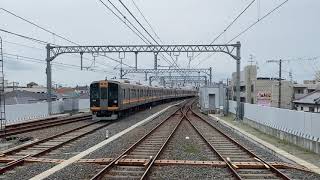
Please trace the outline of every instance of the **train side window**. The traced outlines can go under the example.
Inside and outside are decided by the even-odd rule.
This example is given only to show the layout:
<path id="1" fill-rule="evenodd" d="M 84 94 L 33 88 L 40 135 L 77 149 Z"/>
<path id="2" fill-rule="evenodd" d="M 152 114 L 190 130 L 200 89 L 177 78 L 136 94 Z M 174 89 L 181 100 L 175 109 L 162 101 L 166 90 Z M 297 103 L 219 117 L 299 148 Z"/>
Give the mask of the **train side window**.
<path id="1" fill-rule="evenodd" d="M 126 98 L 125 89 L 123 89 L 123 99 L 125 99 Z"/>

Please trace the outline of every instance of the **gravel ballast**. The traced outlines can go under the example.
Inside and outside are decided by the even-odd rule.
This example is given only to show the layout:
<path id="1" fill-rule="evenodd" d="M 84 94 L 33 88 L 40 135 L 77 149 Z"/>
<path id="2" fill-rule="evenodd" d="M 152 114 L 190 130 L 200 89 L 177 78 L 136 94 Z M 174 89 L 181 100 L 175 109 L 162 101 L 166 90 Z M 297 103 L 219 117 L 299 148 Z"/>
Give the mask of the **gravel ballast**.
<path id="1" fill-rule="evenodd" d="M 190 166 L 182 165 L 180 166 L 164 166 L 158 167 L 160 166 L 155 166 L 151 171 L 149 175 L 149 179 L 188 179 L 192 180 L 197 179 L 234 179 L 228 170 L 224 168 L 216 168 L 205 166 Z"/>
<path id="2" fill-rule="evenodd" d="M 22 180 L 29 179 L 42 172 L 47 170 L 51 168 L 57 164 L 51 163 L 26 163 L 22 166 L 19 166 L 15 168 L 12 170 L 8 171 L 1 175 L 0 174 L 0 178 L 8 180 Z"/>
<path id="3" fill-rule="evenodd" d="M 84 159 L 105 158 L 109 157 L 113 158 L 121 154 L 124 150 L 128 148 L 134 143 L 142 137 L 165 118 L 179 108 L 175 106 L 164 112 L 153 120 L 134 129 L 116 140 L 86 156 Z M 59 179 L 70 176 L 70 174 L 75 174 L 72 176 L 78 179 L 82 179 L 86 177 L 90 178 L 105 166 L 94 164 L 77 163 L 71 165 L 56 173 L 50 176 L 49 175 L 49 179 Z M 118 121 L 110 126 L 108 126 L 111 135 L 115 134 L 128 127 L 144 119 L 154 113 L 172 104 L 176 104 L 178 102 L 171 102 L 173 103 L 160 105 L 155 107 L 150 110 L 140 112 L 128 117 L 127 121 L 124 121 L 125 119 Z M 83 148 L 82 146 L 89 146 L 81 143 L 82 140 L 90 144 L 95 141 L 94 145 L 105 139 L 105 130 L 101 130 L 101 137 L 97 137 L 97 134 L 95 133 L 80 139 L 79 143 L 73 144 L 75 145 L 79 144 L 80 146 L 73 146 L 67 147 L 73 149 L 73 151 L 76 151 L 75 147 Z M 51 157 L 53 156 L 57 158 L 64 156 L 58 153 L 54 155 L 52 154 L 47 155 Z M 77 174 L 78 170 L 83 172 L 81 174 Z M 115 127 L 110 130 L 111 126 L 115 124 Z M 85 176 L 80 175 L 85 173 Z M 116 127 L 118 128 L 116 131 Z M 91 138 L 95 138 L 94 140 Z"/>
<path id="4" fill-rule="evenodd" d="M 190 160 L 207 161 L 220 160 L 217 156 L 210 148 L 202 139 L 197 133 L 186 119 L 184 119 L 167 145 L 158 159 L 182 160 Z"/>
<path id="5" fill-rule="evenodd" d="M 151 109 L 148 109 L 144 111 L 141 111 L 132 115 L 119 120 L 113 122 L 108 126 L 83 137 L 74 142 L 70 143 L 63 147 L 53 151 L 43 157 L 49 158 L 66 159 L 71 157 L 97 144 L 106 139 L 106 131 L 108 131 L 110 137 L 127 128 L 143 120 L 153 114 L 172 104 L 176 104 L 178 102 L 172 102 L 170 103 L 164 104 L 156 106 Z M 127 135 L 123 135 L 129 137 L 123 138 L 123 136 L 107 145 L 107 146 L 100 149 L 92 153 L 95 154 L 100 154 L 91 156 L 89 158 L 96 158 L 113 157 L 120 152 L 123 152 L 119 148 L 123 145 L 135 143 L 133 142 L 137 140 L 137 138 L 131 138 Z M 139 127 L 138 126 L 139 130 L 134 129 L 135 133 L 129 132 L 132 136 L 140 137 L 146 133 L 145 128 L 146 124 Z M 154 120 L 159 120 L 169 112 L 173 111 L 169 109 L 169 110 L 165 112 Z M 154 123 L 153 120 L 147 124 Z M 119 139 L 125 139 L 123 142 Z M 174 106 L 173 109 L 177 109 Z M 116 143 L 118 145 L 112 145 Z M 104 123 L 109 123 L 108 121 Z M 118 143 L 119 140 L 121 143 Z M 101 151 L 101 153 L 98 152 Z"/>

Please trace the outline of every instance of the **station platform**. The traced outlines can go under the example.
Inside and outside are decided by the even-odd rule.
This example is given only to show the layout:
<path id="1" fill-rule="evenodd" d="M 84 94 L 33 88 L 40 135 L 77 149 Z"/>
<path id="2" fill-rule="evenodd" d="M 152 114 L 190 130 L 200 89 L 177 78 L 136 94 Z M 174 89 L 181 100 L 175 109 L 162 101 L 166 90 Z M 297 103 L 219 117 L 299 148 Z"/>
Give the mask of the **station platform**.
<path id="1" fill-rule="evenodd" d="M 210 117 L 229 127 L 238 133 L 242 134 L 250 139 L 276 153 L 280 154 L 282 157 L 297 163 L 306 167 L 316 173 L 320 174 L 320 155 L 306 150 L 291 143 L 286 142 L 270 135 L 264 133 L 252 127 L 245 123 L 233 120 L 235 116 L 228 115 L 230 116 L 224 116 L 213 114 L 209 114 L 209 118 Z"/>

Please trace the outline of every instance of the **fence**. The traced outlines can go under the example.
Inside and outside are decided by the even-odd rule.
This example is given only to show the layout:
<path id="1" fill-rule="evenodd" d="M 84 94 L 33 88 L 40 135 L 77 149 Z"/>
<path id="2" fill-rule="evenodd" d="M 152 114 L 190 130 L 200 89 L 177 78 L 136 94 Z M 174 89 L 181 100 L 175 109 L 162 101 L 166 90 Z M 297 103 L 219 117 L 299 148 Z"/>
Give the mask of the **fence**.
<path id="1" fill-rule="evenodd" d="M 26 104 L 6 105 L 6 115 L 7 123 L 10 124 L 18 122 L 25 121 L 29 119 L 39 118 L 49 116 L 48 109 L 48 103 L 46 102 L 40 102 L 38 103 Z M 55 101 L 53 102 L 52 103 L 52 110 L 53 114 L 57 114 L 62 113 L 64 112 L 63 105 L 63 101 Z M 89 107 L 89 100 L 87 99 L 80 99 L 79 102 L 79 109 L 88 109 Z"/>
<path id="2" fill-rule="evenodd" d="M 312 113 L 308 112 L 296 111 L 286 109 L 282 109 L 271 107 L 261 106 L 254 104 L 250 104 L 244 103 L 244 118 L 246 118 L 257 123 L 285 132 L 291 134 L 301 137 L 312 140 L 319 140 L 320 136 L 320 113 Z M 236 102 L 234 101 L 229 101 L 229 111 L 235 114 Z"/>

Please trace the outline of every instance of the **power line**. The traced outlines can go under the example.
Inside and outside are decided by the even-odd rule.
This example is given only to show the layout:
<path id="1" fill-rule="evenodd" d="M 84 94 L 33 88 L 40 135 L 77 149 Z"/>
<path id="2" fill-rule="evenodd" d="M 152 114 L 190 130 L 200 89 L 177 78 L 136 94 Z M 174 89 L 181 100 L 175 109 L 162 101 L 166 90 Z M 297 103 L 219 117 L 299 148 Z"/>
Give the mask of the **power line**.
<path id="1" fill-rule="evenodd" d="M 244 14 L 245 10 L 246 12 L 248 8 L 249 10 L 249 8 L 255 1 L 256 0 L 252 0 L 245 8 L 245 9 L 241 11 L 238 15 L 225 29 L 217 36 L 216 36 L 210 44 L 212 44 L 222 36 L 235 22 L 239 19 L 242 14 Z M 202 53 L 198 53 L 193 59 L 194 59 L 200 55 Z"/>
<path id="2" fill-rule="evenodd" d="M 0 8 L 2 10 L 24 21 L 42 30 L 60 38 L 70 43 L 80 46 L 81 45 L 77 43 L 56 33 L 41 26 L 32 22 L 31 21 L 16 14 L 10 11 L 3 8 Z M 33 38 L 22 35 L 20 35 L 16 33 L 14 33 L 4 30 L 5 31 L 8 33 L 13 34 L 20 37 L 27 38 L 31 40 L 36 40 L 44 43 L 49 44 L 49 42 L 47 42 Z M 120 63 L 121 62 L 117 60 L 105 55 L 101 55 L 107 58 L 116 62 Z M 123 64 L 129 67 L 133 67 L 127 64 Z M 30 46 L 24 45 L 22 45 L 28 47 L 32 48 Z M 18 44 L 16 43 L 11 43 L 14 44 Z M 51 43 L 52 44 L 54 45 L 55 44 Z"/>
<path id="3" fill-rule="evenodd" d="M 31 37 L 30 37 L 23 35 L 12 32 L 7 30 L 1 29 L 0 30 L 0 31 L 10 34 L 16 36 L 26 39 L 39 43 L 43 45 L 44 44 L 49 44 L 49 42 L 41 40 Z M 52 45 L 57 45 L 55 44 L 54 44 Z"/>
<path id="4" fill-rule="evenodd" d="M 62 39 L 66 41 L 76 45 L 81 45 L 79 44 L 74 42 L 62 36 L 47 29 L 42 27 L 42 26 L 36 24 L 27 19 L 20 16 L 10 11 L 3 8 L 0 9 L 22 20 L 28 23 L 41 29 L 49 33 Z"/>
<path id="5" fill-rule="evenodd" d="M 152 26 L 147 19 L 143 14 L 142 12 L 134 1 L 135 0 L 132 0 L 132 2 L 140 14 L 148 25 L 157 38 L 159 39 L 162 44 L 163 44 L 162 40 L 161 39 L 155 31 Z"/>
<path id="6" fill-rule="evenodd" d="M 15 60 L 19 61 L 17 60 L 22 60 L 28 62 L 33 62 L 42 64 L 46 64 L 46 62 L 44 60 L 36 58 L 24 56 L 18 55 L 17 54 L 3 53 L 5 57 L 9 58 L 14 59 L 13 57 L 14 57 L 18 58 Z M 52 64 L 58 66 L 71 68 L 75 68 L 79 69 L 80 67 L 81 66 L 70 64 L 56 62 L 52 62 Z M 102 70 L 94 69 L 86 69 L 89 71 L 101 72 L 108 73 L 112 73 L 107 71 Z"/>
<path id="7" fill-rule="evenodd" d="M 10 44 L 14 44 L 15 45 L 29 48 L 41 51 L 43 51 L 43 49 L 36 47 L 23 44 L 9 41 L 4 40 L 2 41 Z M 121 63 L 120 61 L 105 55 L 100 55 L 107 58 L 115 62 L 120 63 Z M 132 68 L 134 67 L 125 63 L 122 64 L 128 67 Z M 77 55 L 71 54 L 72 55 L 67 55 L 69 56 L 78 57 Z M 86 60 L 94 61 L 88 58 L 84 57 L 83 57 L 83 59 L 88 59 Z M 104 64 L 102 65 L 109 66 L 105 64 Z"/>
<path id="8" fill-rule="evenodd" d="M 108 6 L 101 0 L 98 0 L 109 10 L 122 22 L 133 32 L 143 41 L 147 44 L 153 45 L 151 44 L 153 43 L 149 41 L 148 38 L 145 37 L 137 28 L 121 11 L 109 0 L 108 1 L 116 10 L 126 21 L 125 21 L 118 15 Z M 129 23 L 135 30 L 132 29 L 126 22 L 127 20 Z M 173 64 L 170 61 L 165 58 L 164 58 L 169 64 Z"/>
<path id="9" fill-rule="evenodd" d="M 159 40 L 163 45 L 163 42 L 156 32 L 155 31 L 151 24 L 144 15 L 138 6 L 134 1 L 135 0 L 132 0 L 132 2 L 140 14 L 143 18 L 150 28 L 151 30 Z M 170 62 L 167 61 L 169 61 L 165 56 L 161 54 L 161 55 L 166 61 L 167 62 L 170 64 L 172 65 L 172 63 Z M 174 63 L 177 67 L 179 66 L 175 63 Z M 174 60 L 172 61 L 176 62 Z M 169 56 L 172 58 L 170 55 Z"/>
<path id="10" fill-rule="evenodd" d="M 246 32 L 262 20 L 269 16 L 271 14 L 282 6 L 290 0 L 287 0 L 285 1 L 279 5 L 277 6 L 261 18 L 256 21 L 247 28 L 241 32 L 229 41 L 226 43 L 229 43 L 237 38 Z"/>
<path id="11" fill-rule="evenodd" d="M 30 60 L 34 60 L 38 62 L 45 63 L 47 62 L 42 59 L 40 59 L 32 57 L 24 56 L 16 54 L 8 53 L 3 53 L 3 54 L 19 58 L 29 59 Z M 51 62 L 56 65 L 60 65 L 72 67 L 81 67 L 81 66 L 70 64 L 63 63 L 57 62 Z M 107 67 L 109 66 L 102 64 L 103 65 Z"/>
<path id="12" fill-rule="evenodd" d="M 155 39 L 146 29 L 133 14 L 121 0 L 118 1 L 121 3 L 121 4 L 127 11 L 131 16 L 139 25 L 148 35 L 157 45 L 160 45 Z M 171 56 L 167 53 L 172 59 L 173 61 L 173 63 L 164 56 L 161 57 L 165 58 L 163 59 L 169 63 L 169 64 L 174 65 L 178 68 L 179 68 L 179 67 Z M 120 11 L 117 12 L 121 13 Z M 110 0 L 108 0 L 110 2 L 111 4 Z M 115 7 L 114 4 L 113 6 Z"/>
<path id="13" fill-rule="evenodd" d="M 129 13 L 133 18 L 140 26 L 148 35 L 154 42 L 159 45 L 159 44 L 154 38 L 145 28 L 139 21 L 132 13 L 127 7 L 121 0 L 118 1 L 122 4 L 122 5 Z M 109 2 L 111 1 L 109 0 L 108 0 Z"/>
<path id="14" fill-rule="evenodd" d="M 280 4 L 270 11 L 265 15 L 261 18 L 260 18 L 244 30 L 242 31 L 226 43 L 227 44 L 244 34 L 246 32 L 260 22 L 274 12 L 282 6 L 287 2 L 290 0 L 286 0 Z M 198 66 L 205 61 L 214 55 L 216 53 L 212 53 L 212 54 L 208 56 L 201 61 L 199 62 L 197 66 Z"/>
<path id="15" fill-rule="evenodd" d="M 128 21 L 131 25 L 132 26 L 138 31 L 138 33 L 129 26 L 122 18 L 118 15 L 107 5 L 101 0 L 99 0 L 106 8 L 112 12 L 112 14 L 113 14 L 123 23 L 135 34 L 144 42 L 147 44 L 149 43 L 138 34 L 139 32 L 141 35 L 141 32 L 129 21 Z M 120 13 L 125 20 L 127 20 L 125 16 L 113 5 L 113 3 L 108 0 L 113 7 L 119 12 L 120 12 Z M 142 36 L 145 38 L 143 35 Z"/>

